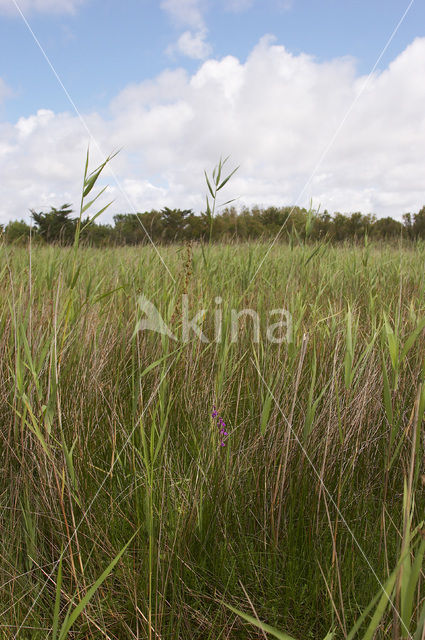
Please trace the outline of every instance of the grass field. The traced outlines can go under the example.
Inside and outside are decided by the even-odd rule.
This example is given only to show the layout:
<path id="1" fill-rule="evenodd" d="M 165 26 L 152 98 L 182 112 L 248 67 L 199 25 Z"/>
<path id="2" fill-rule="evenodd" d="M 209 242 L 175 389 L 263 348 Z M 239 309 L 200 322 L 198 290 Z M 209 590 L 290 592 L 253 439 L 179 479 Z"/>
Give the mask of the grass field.
<path id="1" fill-rule="evenodd" d="M 0 249 L 0 365 L 1 465 L 0 638 L 254 640 L 271 636 L 228 606 L 300 640 L 350 637 L 382 638 L 423 637 L 424 598 L 422 520 L 424 514 L 422 421 L 424 406 L 425 247 L 320 247 L 275 245 L 268 255 L 264 244 L 183 248 L 172 246 L 159 249 L 170 274 L 152 247 L 99 250 L 46 247 Z M 217 297 L 222 297 L 222 335 L 219 341 L 202 342 L 193 335 L 186 343 L 180 339 L 181 295 L 187 293 L 191 318 L 205 308 L 204 334 L 213 336 Z M 142 315 L 137 300 L 141 293 L 155 305 L 178 340 L 150 331 L 134 331 Z M 292 340 L 273 345 L 266 337 L 269 310 L 284 308 L 292 314 Z M 250 318 L 241 321 L 238 340 L 231 342 L 230 309 L 251 308 L 259 314 L 262 335 L 256 342 Z M 213 406 L 227 426 L 223 447 Z"/>

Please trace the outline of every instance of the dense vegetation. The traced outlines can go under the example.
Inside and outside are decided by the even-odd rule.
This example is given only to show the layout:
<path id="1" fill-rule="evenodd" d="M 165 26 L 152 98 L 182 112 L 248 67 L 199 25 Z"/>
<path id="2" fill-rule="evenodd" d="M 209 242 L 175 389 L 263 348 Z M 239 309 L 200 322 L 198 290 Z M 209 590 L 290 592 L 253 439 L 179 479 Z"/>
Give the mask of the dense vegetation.
<path id="1" fill-rule="evenodd" d="M 372 243 L 374 223 L 360 243 L 331 244 L 329 231 L 316 235 L 321 216 L 307 211 L 282 212 L 290 243 L 241 242 L 216 243 L 219 226 L 230 212 L 215 216 L 216 194 L 230 178 L 222 176 L 222 160 L 213 173 L 205 217 L 165 209 L 150 225 L 165 224 L 158 236 L 165 246 L 90 248 L 90 231 L 106 228 L 94 223 L 104 208 L 84 219 L 96 198 L 90 194 L 106 162 L 89 174 L 87 154 L 79 216 L 73 221 L 69 204 L 46 213 L 33 212 L 35 233 L 24 247 L 3 241 L 0 248 L 0 375 L 1 495 L 0 638 L 69 640 L 73 639 L 252 640 L 271 635 L 279 639 L 423 639 L 425 633 L 424 534 L 425 286 L 423 275 L 425 248 L 420 230 L 425 211 L 406 218 L 393 243 Z M 292 329 L 282 341 L 272 341 L 282 309 L 292 317 Z M 200 236 L 178 236 L 187 220 L 206 225 Z M 115 227 L 140 224 L 135 216 L 116 218 Z M 250 211 L 246 218 L 262 220 L 266 213 Z M 245 310 L 234 334 L 234 314 Z M 171 240 L 187 239 L 185 250 Z M 187 314 L 193 330 L 185 334 Z"/>
<path id="2" fill-rule="evenodd" d="M 377 241 L 398 239 L 402 236 L 409 239 L 425 238 L 425 207 L 415 214 L 403 214 L 403 222 L 388 218 L 377 218 L 370 214 L 364 215 L 359 212 L 349 214 L 308 211 L 302 207 L 257 207 L 237 209 L 233 207 L 225 209 L 215 215 L 211 231 L 211 240 L 216 241 L 272 239 L 279 233 L 279 239 L 292 241 L 307 238 L 311 241 L 327 239 L 335 242 L 363 240 L 366 236 Z M 206 212 L 196 215 L 192 210 L 172 209 L 166 207 L 160 211 L 154 210 L 138 214 L 128 213 L 114 215 L 114 225 L 92 223 L 86 227 L 81 235 L 81 240 L 90 246 L 111 246 L 144 244 L 151 241 L 162 244 L 180 241 L 201 241 L 210 239 L 210 219 Z M 50 243 L 72 244 L 78 219 L 72 216 L 72 205 L 66 204 L 58 209 L 52 208 L 47 212 L 32 211 L 33 228 L 32 233 L 34 238 Z M 10 222 L 3 230 L 6 242 L 22 243 L 27 241 L 31 232 L 31 226 L 23 220 Z"/>
<path id="3" fill-rule="evenodd" d="M 257 640 L 264 635 L 226 605 L 258 618 L 298 639 L 323 639 L 330 630 L 343 639 L 384 584 L 398 615 L 384 598 L 380 615 L 372 621 L 377 601 L 361 625 L 362 637 L 369 623 L 376 626 L 375 638 L 399 638 L 405 629 L 422 633 L 424 588 L 420 570 L 424 547 L 415 528 L 423 518 L 423 451 L 425 283 L 423 276 L 425 249 L 420 243 L 414 248 L 293 246 L 241 243 L 193 248 L 161 247 L 161 254 L 169 273 L 152 247 L 93 249 L 3 246 L 0 255 L 0 334 L 1 494 L 0 638 L 44 639 L 48 637 L 91 639 Z M 178 337 L 180 330 L 180 295 L 189 295 L 190 317 L 203 307 L 205 334 L 212 336 L 216 295 L 223 299 L 223 340 L 204 344 L 194 337 L 186 344 L 149 331 L 134 332 L 140 315 L 136 302 L 140 291 L 154 303 Z M 293 316 L 293 336 L 289 344 L 270 344 L 264 335 L 269 309 L 286 307 Z M 229 309 L 254 308 L 261 317 L 261 340 L 255 343 L 249 317 L 234 344 L 229 337 Z M 222 448 L 212 405 L 225 422 L 228 435 Z M 96 582 L 120 551 L 121 555 L 101 584 Z"/>

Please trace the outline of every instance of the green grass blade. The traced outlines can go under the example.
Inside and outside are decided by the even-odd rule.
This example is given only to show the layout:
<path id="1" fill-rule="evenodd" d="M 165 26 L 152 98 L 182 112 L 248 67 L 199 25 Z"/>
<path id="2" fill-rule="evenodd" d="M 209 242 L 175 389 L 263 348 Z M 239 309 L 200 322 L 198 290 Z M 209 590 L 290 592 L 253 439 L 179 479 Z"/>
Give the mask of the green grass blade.
<path id="1" fill-rule="evenodd" d="M 295 640 L 293 637 L 283 632 L 278 630 L 271 626 L 258 620 L 258 619 L 227 604 L 223 603 L 228 609 L 259 629 L 271 635 L 279 640 Z"/>
<path id="2" fill-rule="evenodd" d="M 59 637 L 59 640 L 65 640 L 71 628 L 98 589 L 110 574 L 137 534 L 137 531 L 116 556 L 99 577 L 74 609 L 62 626 Z"/>
<path id="3" fill-rule="evenodd" d="M 423 538 L 422 540 L 410 570 L 410 574 L 407 586 L 404 593 L 404 597 L 402 602 L 401 615 L 402 620 L 406 628 L 408 629 L 410 625 L 411 615 L 412 617 L 414 596 L 422 567 L 423 559 L 425 551 L 425 541 Z M 408 637 L 403 634 L 404 627 L 402 630 L 402 637 Z"/>
<path id="4" fill-rule="evenodd" d="M 363 638 L 363 640 L 372 640 L 386 610 L 390 602 L 391 595 L 393 591 L 399 568 L 399 567 L 398 565 L 385 584 L 383 590 L 383 592 L 380 598 L 374 614 Z"/>
<path id="5" fill-rule="evenodd" d="M 209 179 L 205 170 L 204 171 L 205 177 L 208 188 L 211 195 L 213 199 L 215 198 L 215 194 L 213 189 L 210 183 Z"/>
<path id="6" fill-rule="evenodd" d="M 404 359 L 411 348 L 416 341 L 419 336 L 425 328 L 425 319 L 423 319 L 418 325 L 416 329 L 410 334 L 405 343 L 400 355 L 400 363 Z"/>
<path id="7" fill-rule="evenodd" d="M 239 166 L 238 166 L 225 178 L 217 188 L 217 191 L 221 190 L 227 183 L 230 179 L 236 172 L 239 168 Z"/>
<path id="8" fill-rule="evenodd" d="M 56 591 L 54 608 L 53 615 L 52 636 L 52 640 L 57 640 L 57 636 L 58 632 L 60 607 L 60 600 L 62 581 L 62 569 L 63 549 L 61 552 L 58 568 L 56 587 Z"/>

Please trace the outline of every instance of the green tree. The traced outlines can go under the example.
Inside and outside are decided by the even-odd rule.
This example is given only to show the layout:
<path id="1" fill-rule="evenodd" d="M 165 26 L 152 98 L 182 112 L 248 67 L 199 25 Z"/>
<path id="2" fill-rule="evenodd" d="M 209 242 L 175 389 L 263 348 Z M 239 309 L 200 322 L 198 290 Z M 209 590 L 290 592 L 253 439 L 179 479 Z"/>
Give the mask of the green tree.
<path id="1" fill-rule="evenodd" d="M 414 214 L 413 227 L 413 233 L 414 237 L 419 238 L 425 238 L 425 206 L 423 206 L 418 213 Z"/>
<path id="2" fill-rule="evenodd" d="M 163 229 L 162 225 L 160 212 L 153 210 L 149 212 L 139 213 L 132 213 L 116 214 L 113 219 L 114 221 L 114 233 L 116 237 L 116 241 L 121 244 L 132 245 L 142 244 L 148 242 L 150 237 L 153 241 L 157 241 L 161 239 L 161 234 Z"/>
<path id="3" fill-rule="evenodd" d="M 34 210 L 30 210 L 35 224 L 36 230 L 40 237 L 49 243 L 55 243 L 63 245 L 68 245 L 72 243 L 74 237 L 76 222 L 76 218 L 69 218 L 73 211 L 70 204 L 65 204 L 58 209 L 51 207 L 49 212 L 37 212 Z"/>
<path id="4" fill-rule="evenodd" d="M 402 218 L 403 220 L 404 227 L 409 238 L 413 238 L 413 222 L 412 215 L 409 211 L 408 213 L 403 214 Z"/>
<path id="5" fill-rule="evenodd" d="M 116 235 L 113 227 L 108 224 L 97 224 L 93 222 L 87 225 L 88 219 L 82 221 L 83 230 L 81 236 L 82 243 L 86 246 L 99 247 L 106 247 L 114 244 Z"/>
<path id="6" fill-rule="evenodd" d="M 30 226 L 23 220 L 15 220 L 8 223 L 4 231 L 5 239 L 7 243 L 20 244 L 26 244 L 29 239 L 31 231 Z"/>
<path id="7" fill-rule="evenodd" d="M 161 220 L 163 227 L 162 237 L 166 241 L 172 242 L 187 239 L 190 235 L 190 229 L 189 220 L 193 213 L 190 209 L 185 210 L 179 209 L 171 209 L 166 207 L 161 210 Z"/>
<path id="8" fill-rule="evenodd" d="M 315 217 L 314 238 L 321 238 L 333 235 L 332 234 L 332 216 L 325 209 L 324 212 L 319 212 Z"/>
<path id="9" fill-rule="evenodd" d="M 377 219 L 373 225 L 372 234 L 371 234 L 373 238 L 385 240 L 392 239 L 399 237 L 403 231 L 403 224 L 400 222 L 390 217 Z"/>

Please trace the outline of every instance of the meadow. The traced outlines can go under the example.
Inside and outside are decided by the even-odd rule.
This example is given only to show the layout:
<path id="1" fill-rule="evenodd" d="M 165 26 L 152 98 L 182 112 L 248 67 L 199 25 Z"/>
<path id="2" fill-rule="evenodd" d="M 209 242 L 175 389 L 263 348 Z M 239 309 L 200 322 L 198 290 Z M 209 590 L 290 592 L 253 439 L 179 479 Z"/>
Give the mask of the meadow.
<path id="1" fill-rule="evenodd" d="M 173 245 L 159 249 L 168 271 L 152 246 L 106 249 L 2 246 L 0 254 L 0 362 L 1 466 L 0 637 L 30 639 L 58 638 L 93 639 L 257 640 L 268 637 L 307 639 L 424 637 L 423 455 L 425 283 L 425 246 L 296 246 L 251 243 L 185 247 Z M 205 308 L 204 332 L 212 337 L 217 297 L 222 298 L 222 339 L 202 343 L 194 334 L 187 342 L 136 327 L 142 315 L 137 301 L 141 293 L 154 304 L 177 338 L 181 327 L 180 297 L 186 293 L 191 317 Z M 269 310 L 285 307 L 293 319 L 292 339 L 274 345 L 264 334 Z M 231 342 L 230 309 L 254 308 L 261 319 L 261 338 L 256 342 L 250 318 L 241 319 L 238 340 Z M 225 422 L 226 436 L 220 434 L 219 416 Z"/>

